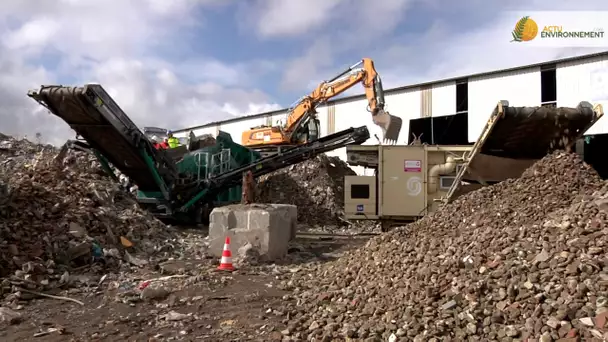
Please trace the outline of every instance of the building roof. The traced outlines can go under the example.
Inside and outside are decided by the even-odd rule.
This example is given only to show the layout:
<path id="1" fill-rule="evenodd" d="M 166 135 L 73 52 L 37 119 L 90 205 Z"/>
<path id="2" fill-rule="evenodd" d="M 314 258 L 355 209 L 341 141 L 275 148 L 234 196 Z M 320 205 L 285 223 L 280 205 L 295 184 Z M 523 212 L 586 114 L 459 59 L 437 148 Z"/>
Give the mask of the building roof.
<path id="1" fill-rule="evenodd" d="M 462 76 L 442 79 L 426 82 L 402 86 L 385 90 L 385 96 L 406 90 L 441 83 L 458 81 L 476 77 L 489 76 L 536 67 L 541 67 L 554 64 L 583 60 L 597 57 L 608 56 L 608 50 L 602 52 L 571 57 L 553 60 L 510 68 L 500 69 Z M 261 118 L 284 113 L 289 109 L 285 108 L 278 110 L 254 114 L 241 116 L 225 120 L 212 122 L 206 124 L 180 129 L 174 130 L 176 133 L 198 129 L 216 126 L 220 124 L 224 124 L 257 118 Z M 327 105 L 332 104 L 337 104 L 365 98 L 365 94 L 359 94 L 335 99 L 327 102 Z"/>

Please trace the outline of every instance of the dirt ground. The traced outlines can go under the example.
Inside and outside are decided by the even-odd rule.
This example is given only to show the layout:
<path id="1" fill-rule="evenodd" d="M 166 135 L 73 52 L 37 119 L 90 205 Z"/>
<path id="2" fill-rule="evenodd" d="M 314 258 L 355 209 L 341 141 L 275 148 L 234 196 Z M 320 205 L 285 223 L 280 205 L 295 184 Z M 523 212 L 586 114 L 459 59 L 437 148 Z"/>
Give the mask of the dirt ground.
<path id="1" fill-rule="evenodd" d="M 68 301 L 40 297 L 26 301 L 22 300 L 17 311 L 22 315 L 21 323 L 5 326 L 0 325 L 0 341 L 192 341 L 196 340 L 215 341 L 280 341 L 289 318 L 280 311 L 284 301 L 289 299 L 286 293 L 276 288 L 278 275 L 309 262 L 322 262 L 338 257 L 343 251 L 362 245 L 367 239 L 307 238 L 294 241 L 287 258 L 280 263 L 251 266 L 245 266 L 232 273 L 216 271 L 218 260 L 180 260 L 161 269 L 141 269 L 140 274 L 130 275 L 130 279 L 139 279 L 140 284 L 138 288 L 126 287 L 118 282 L 113 286 L 110 280 L 93 281 L 85 288 L 74 288 L 60 295 L 83 301 L 84 306 Z M 177 278 L 157 282 L 168 292 L 156 297 L 144 298 L 141 280 L 165 276 L 169 274 Z"/>

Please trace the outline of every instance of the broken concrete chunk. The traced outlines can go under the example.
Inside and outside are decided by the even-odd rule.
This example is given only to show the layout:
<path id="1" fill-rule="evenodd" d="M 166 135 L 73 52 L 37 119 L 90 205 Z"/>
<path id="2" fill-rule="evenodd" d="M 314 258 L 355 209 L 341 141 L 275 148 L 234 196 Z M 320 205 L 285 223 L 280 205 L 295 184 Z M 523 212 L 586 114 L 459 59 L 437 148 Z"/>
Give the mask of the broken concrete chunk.
<path id="1" fill-rule="evenodd" d="M 543 262 L 547 261 L 550 257 L 549 253 L 545 250 L 543 249 L 535 258 L 535 262 Z"/>
<path id="2" fill-rule="evenodd" d="M 3 323 L 11 325 L 20 323 L 22 320 L 22 316 L 21 314 L 6 307 L 0 307 L 0 323 Z"/>
<path id="3" fill-rule="evenodd" d="M 146 286 L 142 291 L 140 295 L 141 298 L 145 300 L 161 300 L 166 298 L 170 294 L 169 290 L 163 287 Z"/>
<path id="4" fill-rule="evenodd" d="M 69 225 L 69 231 L 74 237 L 79 238 L 83 238 L 85 235 L 86 237 L 86 229 L 85 229 L 80 225 L 79 224 L 74 222 L 70 222 Z"/>
<path id="5" fill-rule="evenodd" d="M 592 318 L 590 317 L 583 317 L 585 318 L 580 318 L 579 321 L 583 324 L 587 326 L 594 326 L 594 323 Z"/>
<path id="6" fill-rule="evenodd" d="M 184 320 L 190 317 L 189 315 L 180 313 L 175 311 L 171 311 L 169 312 L 163 316 L 164 319 L 168 321 L 179 321 Z"/>
<path id="7" fill-rule="evenodd" d="M 444 304 L 443 304 L 441 308 L 444 310 L 448 310 L 453 308 L 456 307 L 457 303 L 455 300 L 451 300 Z"/>
<path id="8" fill-rule="evenodd" d="M 438 341 L 449 335 L 453 341 L 521 341 L 537 339 L 547 342 L 563 338 L 589 342 L 595 338 L 589 328 L 600 329 L 579 323 L 577 318 L 596 315 L 598 298 L 604 296 L 608 278 L 605 274 L 605 258 L 588 254 L 589 247 L 605 247 L 603 235 L 592 236 L 586 225 L 598 216 L 595 198 L 608 195 L 608 185 L 598 177 L 594 170 L 572 154 L 556 152 L 533 164 L 520 178 L 506 181 L 464 194 L 435 212 L 405 226 L 373 238 L 360 248 L 348 252 L 332 262 L 299 266 L 302 271 L 289 274 L 281 282 L 280 288 L 290 291 L 296 304 L 286 310 L 289 317 L 297 317 L 298 324 L 290 328 L 291 336 L 301 335 L 302 340 L 322 339 L 322 331 L 308 329 L 312 322 L 318 322 L 320 328 L 334 321 L 356 327 L 352 340 L 386 341 L 392 332 L 401 327 L 405 332 L 404 341 Z M 570 222 L 567 229 L 556 229 L 561 222 Z M 329 294 L 321 301 L 319 293 Z M 548 220 L 556 224 L 545 225 Z"/>

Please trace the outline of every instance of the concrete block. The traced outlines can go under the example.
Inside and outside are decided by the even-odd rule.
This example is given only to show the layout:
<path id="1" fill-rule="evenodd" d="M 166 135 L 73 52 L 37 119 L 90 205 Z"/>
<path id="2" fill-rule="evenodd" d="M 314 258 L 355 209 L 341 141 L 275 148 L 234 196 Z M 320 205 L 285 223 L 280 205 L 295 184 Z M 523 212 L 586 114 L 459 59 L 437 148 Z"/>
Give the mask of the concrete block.
<path id="1" fill-rule="evenodd" d="M 289 217 L 291 219 L 290 234 L 290 241 L 294 239 L 295 239 L 297 232 L 297 206 L 288 204 L 268 204 L 271 206 L 276 210 L 280 211 L 284 211 L 286 212 L 280 215 L 285 215 Z"/>
<path id="2" fill-rule="evenodd" d="M 216 208 L 210 214 L 209 236 L 210 240 L 210 252 L 217 257 L 221 256 L 225 239 L 228 235 L 231 239 L 231 249 L 234 255 L 239 248 L 249 243 L 259 251 L 260 255 L 271 261 L 286 256 L 289 241 L 295 236 L 297 216 L 297 207 L 293 205 L 277 204 L 259 204 L 243 205 L 239 204 Z"/>

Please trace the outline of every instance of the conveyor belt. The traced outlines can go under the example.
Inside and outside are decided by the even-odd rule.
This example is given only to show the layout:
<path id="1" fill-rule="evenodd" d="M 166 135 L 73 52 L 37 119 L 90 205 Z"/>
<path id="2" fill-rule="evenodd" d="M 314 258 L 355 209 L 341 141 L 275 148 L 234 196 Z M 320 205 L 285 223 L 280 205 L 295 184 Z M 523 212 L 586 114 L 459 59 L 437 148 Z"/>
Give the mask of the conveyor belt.
<path id="1" fill-rule="evenodd" d="M 366 126 L 362 126 L 357 128 L 351 128 L 329 135 L 308 143 L 287 149 L 277 154 L 259 160 L 254 163 L 232 171 L 217 178 L 216 181 L 223 183 L 235 181 L 239 184 L 241 180 L 237 176 L 247 171 L 252 171 L 255 178 L 272 172 L 287 166 L 293 165 L 313 158 L 320 154 L 327 152 L 349 145 L 360 145 L 369 139 L 370 135 Z"/>
<path id="2" fill-rule="evenodd" d="M 577 140 L 598 118 L 590 103 L 582 102 L 577 108 L 531 107 L 511 107 L 504 101 L 503 112 L 495 123 L 490 133 L 481 147 L 481 153 L 494 156 L 517 159 L 539 159 L 556 149 L 562 149 Z"/>
<path id="3" fill-rule="evenodd" d="M 175 177 L 175 165 L 163 154 L 156 151 L 146 137 L 119 107 L 101 86 L 96 84 L 88 84 L 83 87 L 49 86 L 42 86 L 38 91 L 30 91 L 28 95 L 47 108 L 55 115 L 62 119 L 94 148 L 98 151 L 119 170 L 133 181 L 143 191 L 161 191 L 153 170 L 148 165 L 145 158 L 147 154 L 153 158 L 152 162 L 166 181 L 172 181 Z"/>
<path id="4" fill-rule="evenodd" d="M 185 210 L 198 201 L 204 201 L 204 198 L 212 198 L 214 194 L 223 189 L 229 188 L 241 184 L 243 172 L 251 171 L 254 177 L 258 177 L 291 165 L 296 164 L 311 159 L 320 154 L 353 144 L 361 144 L 368 140 L 370 136 L 366 126 L 362 126 L 357 128 L 350 128 L 321 138 L 312 142 L 290 148 L 280 153 L 258 160 L 251 164 L 235 169 L 211 179 L 203 185 L 191 190 L 184 198 L 194 197 L 182 206 L 181 210 Z M 194 190 L 199 193 L 196 196 Z"/>
<path id="5" fill-rule="evenodd" d="M 603 116 L 603 108 L 599 105 L 594 107 L 588 102 L 582 102 L 575 108 L 535 107 L 510 107 L 507 101 L 500 101 L 493 111 L 480 136 L 474 145 L 471 151 L 467 153 L 464 165 L 457 174 L 456 178 L 443 201 L 453 200 L 455 194 L 461 194 L 460 188 L 464 180 L 475 180 L 481 184 L 485 184 L 502 181 L 506 179 L 519 177 L 523 171 L 537 160 L 556 150 L 570 150 L 577 140 L 582 137 L 589 128 Z"/>
<path id="6" fill-rule="evenodd" d="M 264 157 L 270 156 L 279 153 L 281 153 L 299 145 L 289 145 L 267 146 L 262 146 L 264 145 L 260 146 L 249 147 L 250 149 L 255 151 L 259 153 Z"/>

